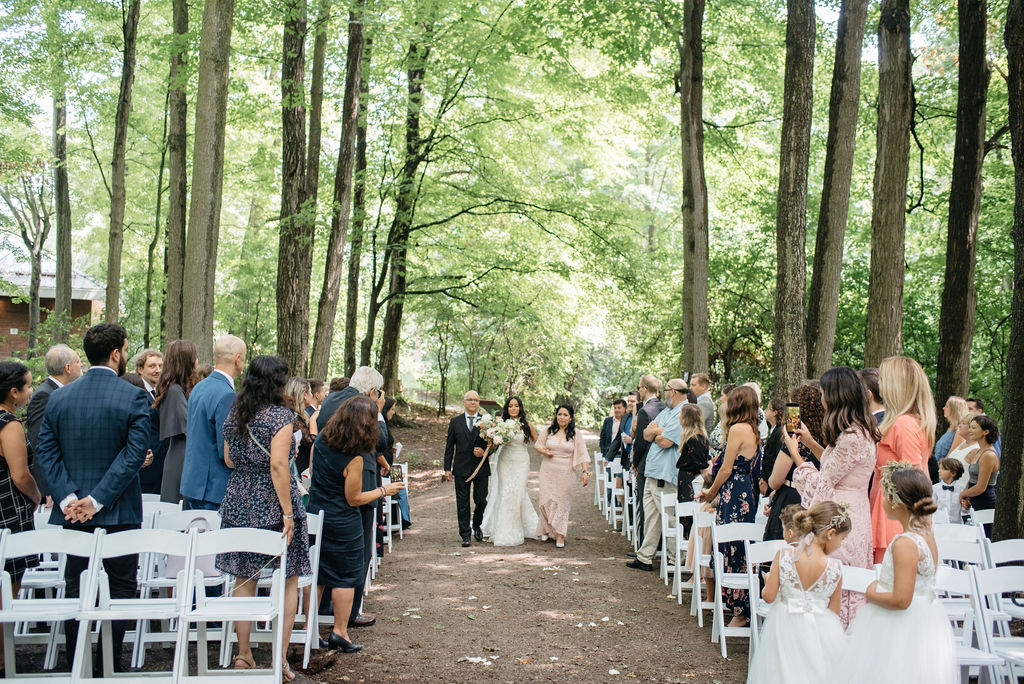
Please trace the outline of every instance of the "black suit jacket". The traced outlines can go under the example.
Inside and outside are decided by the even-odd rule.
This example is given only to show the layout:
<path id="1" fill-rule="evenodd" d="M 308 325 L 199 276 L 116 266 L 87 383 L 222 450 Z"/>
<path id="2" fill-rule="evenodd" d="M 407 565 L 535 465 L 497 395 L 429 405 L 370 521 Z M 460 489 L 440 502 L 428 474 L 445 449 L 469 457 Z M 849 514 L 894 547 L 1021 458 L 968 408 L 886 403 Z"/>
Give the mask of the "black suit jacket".
<path id="1" fill-rule="evenodd" d="M 470 477 L 481 460 L 472 454 L 475 447 L 486 448 L 486 441 L 479 437 L 479 428 L 475 427 L 470 431 L 466 424 L 466 413 L 461 413 L 451 419 L 448 428 L 444 459 L 444 471 L 451 471 L 454 477 Z M 485 463 L 481 468 L 478 477 L 485 477 L 490 475 L 489 463 Z"/>
<path id="2" fill-rule="evenodd" d="M 324 401 L 317 419 L 318 432 L 322 431 L 333 415 L 337 410 L 341 403 L 350 398 L 361 394 L 357 389 L 350 386 L 338 392 L 331 392 Z"/>
<path id="3" fill-rule="evenodd" d="M 643 476 L 646 463 L 646 456 L 651 444 L 643 438 L 643 432 L 649 425 L 666 406 L 659 398 L 644 404 L 637 414 L 632 454 L 632 464 L 640 475 Z"/>
<path id="4" fill-rule="evenodd" d="M 599 449 L 602 455 L 605 456 L 609 450 L 615 437 L 612 430 L 614 422 L 614 418 L 609 416 L 604 419 L 600 433 L 599 440 Z M 620 419 L 620 430 L 621 428 L 621 421 Z"/>
<path id="5" fill-rule="evenodd" d="M 153 453 L 153 462 L 148 466 L 143 467 L 139 474 L 142 493 L 160 494 L 164 463 L 166 455 L 167 442 L 160 439 L 160 410 L 152 407 L 152 403 L 155 399 L 154 394 L 146 390 L 148 399 L 150 403 L 150 431 L 149 448 Z"/>
<path id="6" fill-rule="evenodd" d="M 49 495 L 49 489 L 35 460 L 35 449 L 46 406 L 53 391 L 58 389 L 58 385 L 49 377 L 35 389 L 26 410 L 26 425 L 28 433 L 28 450 L 32 473 L 43 496 Z"/>

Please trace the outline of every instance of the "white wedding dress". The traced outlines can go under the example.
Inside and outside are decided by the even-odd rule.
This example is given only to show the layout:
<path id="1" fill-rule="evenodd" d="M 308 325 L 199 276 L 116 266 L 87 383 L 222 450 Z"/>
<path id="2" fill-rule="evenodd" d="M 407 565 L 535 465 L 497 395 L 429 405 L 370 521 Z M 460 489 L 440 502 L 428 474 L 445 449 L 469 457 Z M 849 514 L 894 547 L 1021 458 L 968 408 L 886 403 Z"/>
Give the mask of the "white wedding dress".
<path id="1" fill-rule="evenodd" d="M 497 458 L 496 464 L 492 463 L 488 489 L 488 501 L 481 526 L 484 536 L 489 538 L 495 546 L 514 546 L 523 544 L 526 537 L 535 538 L 538 521 L 538 515 L 530 499 L 527 487 L 530 465 L 530 459 L 523 433 L 518 433 L 511 443 L 502 446 L 492 458 Z"/>

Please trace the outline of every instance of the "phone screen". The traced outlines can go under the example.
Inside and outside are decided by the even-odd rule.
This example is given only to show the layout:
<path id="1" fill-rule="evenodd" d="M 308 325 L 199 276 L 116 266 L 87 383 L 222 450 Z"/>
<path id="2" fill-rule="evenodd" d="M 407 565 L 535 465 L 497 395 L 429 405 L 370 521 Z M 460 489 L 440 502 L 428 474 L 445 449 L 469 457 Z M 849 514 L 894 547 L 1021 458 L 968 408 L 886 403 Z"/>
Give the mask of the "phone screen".
<path id="1" fill-rule="evenodd" d="M 786 431 L 792 434 L 797 432 L 800 424 L 800 408 L 798 403 L 787 403 L 786 408 Z"/>

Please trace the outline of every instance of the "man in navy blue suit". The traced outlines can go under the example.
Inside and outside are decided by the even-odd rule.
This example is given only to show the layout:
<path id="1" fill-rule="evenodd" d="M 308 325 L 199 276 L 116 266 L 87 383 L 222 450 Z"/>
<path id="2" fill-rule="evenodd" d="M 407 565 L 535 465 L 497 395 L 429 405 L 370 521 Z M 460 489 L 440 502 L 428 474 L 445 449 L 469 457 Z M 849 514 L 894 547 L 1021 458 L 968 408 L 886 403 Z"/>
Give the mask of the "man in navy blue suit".
<path id="1" fill-rule="evenodd" d="M 231 471 L 225 464 L 223 425 L 235 398 L 234 381 L 243 371 L 245 365 L 246 345 L 239 337 L 224 334 L 215 341 L 213 358 L 215 367 L 212 373 L 194 387 L 188 398 L 187 440 L 180 489 L 187 508 L 194 510 L 219 510 Z"/>
<path id="2" fill-rule="evenodd" d="M 91 327 L 85 334 L 83 348 L 92 367 L 80 380 L 54 391 L 47 404 L 35 454 L 55 503 L 49 522 L 89 533 L 101 527 L 110 533 L 141 527 L 142 503 L 139 475 L 148 448 L 150 425 L 148 396 L 145 391 L 120 379 L 125 370 L 128 344 L 125 329 L 118 324 L 104 323 Z M 131 598 L 137 596 L 136 579 L 138 555 L 132 555 L 104 560 L 113 598 Z M 66 595 L 70 598 L 78 597 L 80 576 L 89 559 L 69 555 L 65 569 Z M 121 653 L 127 623 L 119 621 L 113 624 L 113 670 L 122 672 Z M 73 658 L 77 636 L 77 621 L 68 621 L 65 625 L 68 662 Z M 101 663 L 98 657 L 95 662 L 97 671 Z"/>

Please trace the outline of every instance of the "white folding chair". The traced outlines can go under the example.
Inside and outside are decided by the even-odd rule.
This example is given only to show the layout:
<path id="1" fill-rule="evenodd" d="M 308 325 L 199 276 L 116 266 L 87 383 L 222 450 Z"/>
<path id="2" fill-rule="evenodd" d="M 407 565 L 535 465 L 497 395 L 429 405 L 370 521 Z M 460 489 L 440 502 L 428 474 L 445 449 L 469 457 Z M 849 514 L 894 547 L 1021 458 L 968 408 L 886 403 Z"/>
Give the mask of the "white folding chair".
<path id="1" fill-rule="evenodd" d="M 971 565 L 969 569 L 973 585 L 972 604 L 979 648 L 1006 661 L 1000 677 L 1015 682 L 1024 664 L 1024 637 L 1010 636 L 1008 632 L 1001 628 L 1002 635 L 996 635 L 995 624 L 1005 624 L 1005 615 L 1002 611 L 1003 595 L 1024 591 L 1024 566 L 1006 566 L 983 570 Z"/>
<path id="2" fill-rule="evenodd" d="M 691 539 L 693 540 L 694 556 L 692 563 L 694 570 L 694 587 L 691 594 L 691 616 L 697 616 L 698 627 L 703 627 L 703 610 L 714 610 L 715 606 L 713 597 L 704 597 L 704 584 L 701 572 L 706 568 L 711 570 L 711 553 L 704 553 L 704 540 L 700 533 L 701 529 L 711 529 L 715 524 L 715 513 L 695 509 L 693 516 L 693 524 L 691 530 Z"/>
<path id="3" fill-rule="evenodd" d="M 234 624 L 240 621 L 273 623 L 272 669 L 221 670 L 217 675 L 243 677 L 246 682 L 264 682 L 268 684 L 280 684 L 282 675 L 284 593 L 287 544 L 280 532 L 249 528 L 227 528 L 196 535 L 192 563 L 195 571 L 190 574 L 187 595 L 194 596 L 195 608 L 186 610 L 182 619 L 197 623 L 197 676 L 189 676 L 187 648 L 177 649 L 176 654 L 180 682 L 207 682 L 219 679 L 216 675 L 212 676 L 209 669 L 206 622 L 224 622 L 226 631 L 232 629 Z M 203 573 L 199 560 L 204 557 L 231 552 L 247 552 L 268 556 L 267 567 L 274 567 L 268 596 L 235 596 L 229 593 L 216 597 L 208 597 L 205 590 Z"/>
<path id="4" fill-rule="evenodd" d="M 676 515 L 676 493 L 662 493 L 660 497 L 661 537 L 661 561 L 659 571 L 665 585 L 668 585 L 669 567 L 669 559 L 677 545 L 676 539 L 677 537 L 678 523 Z"/>
<path id="5" fill-rule="evenodd" d="M 309 548 L 311 571 L 310 575 L 300 576 L 298 583 L 299 591 L 308 596 L 308 603 L 300 595 L 299 608 L 305 611 L 304 618 L 304 629 L 299 642 L 304 645 L 303 669 L 307 668 L 310 660 L 312 650 L 318 647 L 319 631 L 318 578 L 324 515 L 322 512 L 315 514 L 307 513 L 308 534 L 315 537 L 315 543 L 311 544 Z M 296 643 L 296 636 L 294 632 L 290 643 Z M 333 615 L 329 618 L 333 621 Z"/>
<path id="6" fill-rule="evenodd" d="M 161 502 L 161 495 L 152 493 L 143 493 L 142 498 L 143 504 Z"/>
<path id="7" fill-rule="evenodd" d="M 404 483 L 406 496 L 408 497 L 409 481 L 409 477 L 408 462 L 404 463 L 395 463 L 392 469 L 397 471 L 401 474 L 401 478 Z M 402 522 L 401 515 L 399 509 L 397 528 L 399 539 L 404 539 L 404 528 Z M 398 508 L 397 499 L 394 504 L 396 508 Z"/>
<path id="8" fill-rule="evenodd" d="M 385 496 L 378 507 L 378 511 L 381 518 L 381 522 L 383 529 L 383 549 L 390 553 L 392 550 L 392 532 L 394 529 L 394 514 L 392 497 Z M 391 477 L 381 477 L 382 485 L 387 485 L 392 482 Z M 401 525 L 400 523 L 396 526 L 400 529 Z"/>
<path id="9" fill-rule="evenodd" d="M 749 593 L 749 586 L 746 572 L 726 572 L 724 568 L 724 555 L 720 547 L 727 543 L 741 543 L 745 541 L 759 541 L 763 535 L 763 528 L 754 523 L 733 522 L 720 525 L 716 524 L 711 527 L 712 539 L 712 552 L 714 556 L 714 572 L 716 587 L 715 593 L 712 632 L 712 643 L 720 642 L 722 658 L 727 658 L 726 637 L 750 637 L 751 629 L 750 623 L 742 627 L 731 627 L 726 624 L 722 594 L 722 590 L 740 590 Z"/>
<path id="10" fill-rule="evenodd" d="M 935 579 L 935 589 L 951 623 L 955 637 L 956 654 L 962 682 L 969 682 L 972 667 L 980 668 L 979 681 L 991 684 L 999 680 L 998 669 L 1004 667 L 1005 663 L 1004 659 L 989 652 L 988 640 L 975 625 L 975 608 L 977 604 L 975 586 L 969 570 L 958 569 L 948 566 L 938 566 Z M 978 637 L 976 643 L 974 638 L 976 633 Z"/>
<path id="11" fill-rule="evenodd" d="M 983 536 L 980 527 L 951 523 L 937 523 L 933 525 L 934 536 L 937 543 L 944 541 L 973 542 L 980 540 Z"/>
<path id="12" fill-rule="evenodd" d="M 1012 563 L 1017 563 L 1024 564 L 1024 539 L 1009 539 L 996 542 L 992 542 L 986 539 L 985 544 L 990 568 L 1005 564 Z"/>
<path id="13" fill-rule="evenodd" d="M 57 675 L 17 676 L 14 634 L 15 624 L 23 622 L 40 622 L 57 623 L 78 619 L 85 604 L 84 598 L 16 598 L 13 594 L 12 581 L 9 573 L 4 570 L 0 576 L 0 621 L 4 628 L 5 677 L 9 679 L 17 678 L 21 681 L 53 682 L 55 678 L 67 680 L 71 677 L 66 672 Z M 6 529 L 0 531 L 0 569 L 8 560 L 43 554 L 59 554 L 88 558 L 92 568 L 98 548 L 99 535 L 59 528 L 12 533 Z M 90 569 L 80 574 L 80 588 L 88 588 Z M 88 591 L 80 591 L 80 597 L 88 597 Z"/>
<path id="14" fill-rule="evenodd" d="M 620 523 L 625 527 L 625 513 L 624 500 L 625 490 L 623 482 L 623 472 L 620 462 L 612 461 L 607 471 L 606 493 L 610 522 L 614 531 L 619 529 Z"/>
<path id="15" fill-rule="evenodd" d="M 593 452 L 593 466 L 596 479 L 596 484 L 594 488 L 594 505 L 597 506 L 602 513 L 605 511 L 604 498 L 604 489 L 605 475 L 600 451 L 595 449 Z"/>
<path id="16" fill-rule="evenodd" d="M 746 557 L 747 579 L 749 590 L 751 619 L 750 642 L 748 653 L 748 660 L 752 658 L 757 647 L 761 625 L 772 605 L 761 600 L 761 566 L 773 562 L 777 554 L 790 546 L 783 540 L 758 541 L 744 540 L 744 545 Z"/>
<path id="17" fill-rule="evenodd" d="M 190 603 L 186 601 L 186 583 L 191 570 L 192 546 L 196 533 L 149 529 L 128 530 L 108 535 L 101 528 L 97 533 L 98 549 L 92 560 L 88 589 L 81 594 L 87 598 L 79 617 L 80 623 L 71 677 L 89 678 L 92 672 L 91 623 L 100 622 L 101 643 L 104 678 L 114 678 L 111 621 L 118 620 L 132 621 L 169 620 L 178 618 Z M 142 594 L 131 598 L 112 598 L 109 579 L 102 565 L 102 560 L 135 554 L 179 558 L 183 566 L 174 578 L 169 597 L 153 597 Z M 165 672 L 132 673 L 131 678 L 176 682 L 176 673 L 173 669 Z M 176 649 L 185 649 L 187 642 L 187 624 L 179 619 L 174 641 Z"/>
<path id="18" fill-rule="evenodd" d="M 155 516 L 161 513 L 173 513 L 182 511 L 180 502 L 174 503 L 162 502 L 158 500 L 154 501 L 147 501 L 143 500 L 143 528 L 149 528 L 153 526 L 153 521 Z"/>
<path id="19" fill-rule="evenodd" d="M 989 525 L 994 524 L 995 509 L 981 510 L 976 510 L 972 509 L 971 516 L 971 521 L 973 525 L 981 528 L 985 525 Z"/>
<path id="20" fill-rule="evenodd" d="M 43 554 L 38 565 L 27 569 L 22 578 L 19 594 L 19 598 L 45 597 L 62 599 L 65 593 L 64 571 L 67 557 L 63 554 Z M 50 622 L 46 632 L 32 631 L 32 623 L 18 623 L 15 627 L 15 644 L 45 644 L 45 651 L 43 663 L 44 670 L 51 670 L 56 667 L 58 652 L 58 637 L 62 630 L 62 623 Z M 52 509 L 41 506 L 34 512 L 34 526 L 35 530 L 52 529 L 62 529 L 60 525 L 54 525 L 49 522 Z"/>
<path id="21" fill-rule="evenodd" d="M 622 533 L 632 544 L 635 538 L 635 518 L 633 506 L 634 506 L 634 480 L 632 470 L 630 469 L 624 472 L 623 486 L 624 490 L 623 507 L 623 526 Z M 634 543 L 634 552 L 636 551 L 636 547 Z"/>
<path id="22" fill-rule="evenodd" d="M 986 570 L 989 566 L 989 559 L 986 551 L 983 537 L 978 537 L 971 541 L 963 541 L 946 538 L 936 541 L 939 563 L 961 568 L 966 565 L 976 565 Z"/>
<path id="23" fill-rule="evenodd" d="M 682 606 L 682 590 L 694 591 L 695 583 L 699 583 L 699 572 L 694 566 L 693 560 L 688 551 L 688 538 L 685 534 L 685 522 L 689 519 L 692 528 L 692 519 L 699 506 L 696 502 L 676 502 L 675 509 L 676 528 L 674 556 L 674 572 L 673 591 L 677 598 L 677 604 Z M 690 571 L 690 579 L 682 580 L 682 573 Z"/>

